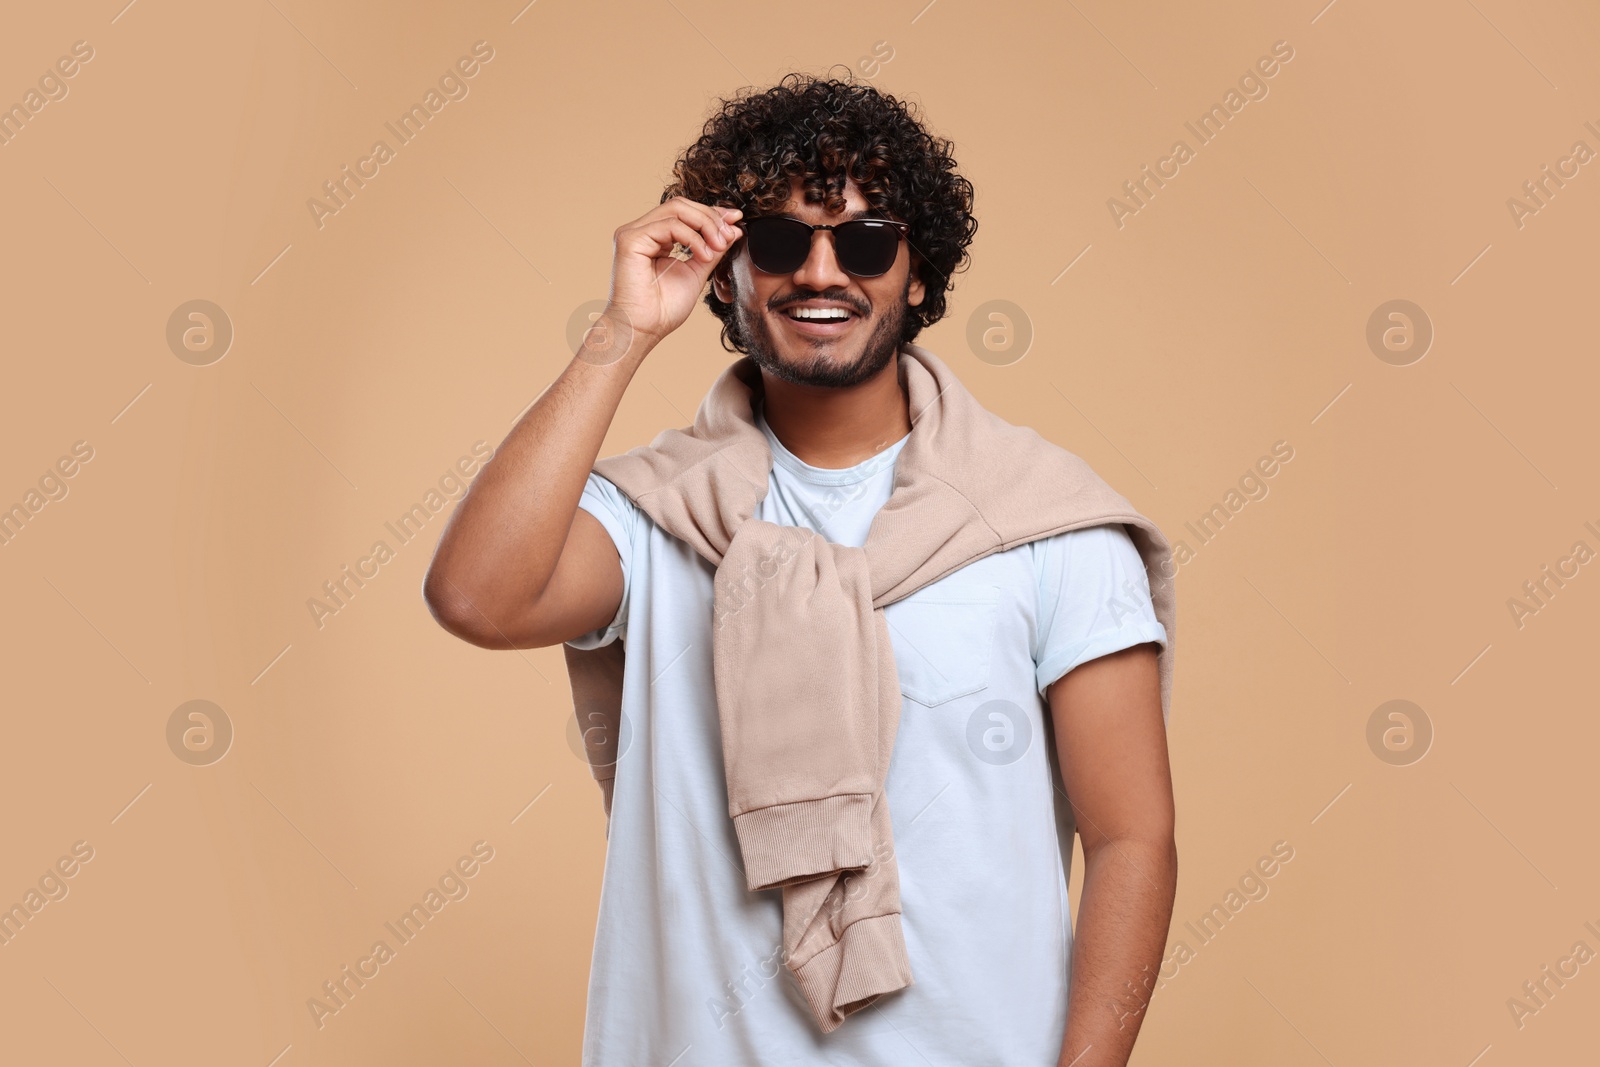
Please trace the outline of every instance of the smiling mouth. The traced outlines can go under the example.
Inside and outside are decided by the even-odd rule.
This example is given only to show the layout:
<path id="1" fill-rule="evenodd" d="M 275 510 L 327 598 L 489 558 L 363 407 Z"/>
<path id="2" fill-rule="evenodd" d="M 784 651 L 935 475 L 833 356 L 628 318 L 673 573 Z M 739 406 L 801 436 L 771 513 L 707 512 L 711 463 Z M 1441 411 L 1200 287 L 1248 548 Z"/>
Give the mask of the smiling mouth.
<path id="1" fill-rule="evenodd" d="M 851 330 L 861 316 L 847 309 L 837 308 L 821 309 L 793 307 L 781 310 L 779 314 L 786 322 L 788 330 L 801 337 L 821 341 L 839 338 Z"/>
<path id="2" fill-rule="evenodd" d="M 844 308 L 807 308 L 795 306 L 785 309 L 780 313 L 793 321 L 822 324 L 843 323 L 858 316 L 853 312 Z"/>

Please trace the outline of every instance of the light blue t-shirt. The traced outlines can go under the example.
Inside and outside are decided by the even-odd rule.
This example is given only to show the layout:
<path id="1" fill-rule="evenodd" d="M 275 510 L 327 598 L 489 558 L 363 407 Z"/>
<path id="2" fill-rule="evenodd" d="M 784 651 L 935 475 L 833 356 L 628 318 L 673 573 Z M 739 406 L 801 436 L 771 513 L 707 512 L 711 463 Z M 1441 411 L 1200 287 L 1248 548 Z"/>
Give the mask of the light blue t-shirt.
<path id="1" fill-rule="evenodd" d="M 728 805 L 712 669 L 713 565 L 656 525 L 610 482 L 591 472 L 579 505 L 602 522 L 616 544 L 625 580 L 621 607 L 611 624 L 567 643 L 593 649 L 621 637 L 626 643 L 623 713 L 603 883 L 588 991 L 583 1067 L 767 1065 L 1054 1067 L 1064 1034 L 1072 933 L 1066 882 L 1075 828 L 1061 786 L 1043 690 L 1084 661 L 1141 643 L 1167 641 L 1150 601 L 1145 569 L 1124 527 L 1112 524 L 1058 534 L 979 559 L 885 608 L 904 702 L 887 783 L 912 983 L 822 1035 L 782 963 L 781 890 L 747 891 Z M 859 547 L 892 489 L 895 461 L 908 436 L 847 470 L 812 467 L 788 451 L 759 416 L 775 462 L 757 519 L 810 528 L 834 543 Z"/>

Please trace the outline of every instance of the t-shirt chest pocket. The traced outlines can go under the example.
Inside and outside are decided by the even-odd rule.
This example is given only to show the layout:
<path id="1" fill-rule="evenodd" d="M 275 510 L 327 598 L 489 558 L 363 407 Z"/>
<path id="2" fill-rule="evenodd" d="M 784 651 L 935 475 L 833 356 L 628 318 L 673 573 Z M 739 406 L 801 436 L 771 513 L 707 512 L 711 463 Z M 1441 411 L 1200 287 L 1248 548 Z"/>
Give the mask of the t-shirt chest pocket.
<path id="1" fill-rule="evenodd" d="M 991 653 L 995 634 L 1000 596 L 999 585 L 971 583 L 951 586 L 947 580 L 934 583 L 884 608 L 903 696 L 931 708 L 984 689 L 990 684 Z"/>

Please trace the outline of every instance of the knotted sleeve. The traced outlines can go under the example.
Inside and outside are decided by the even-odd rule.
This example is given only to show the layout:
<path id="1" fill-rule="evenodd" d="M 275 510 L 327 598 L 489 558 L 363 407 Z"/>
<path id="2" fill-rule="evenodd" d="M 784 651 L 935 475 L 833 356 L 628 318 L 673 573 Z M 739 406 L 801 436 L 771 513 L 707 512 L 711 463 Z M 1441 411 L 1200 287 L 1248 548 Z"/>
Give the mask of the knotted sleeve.
<path id="1" fill-rule="evenodd" d="M 865 553 L 828 542 L 812 531 L 751 519 L 742 524 L 716 574 L 713 623 L 714 667 L 731 816 L 737 832 L 750 890 L 767 889 L 827 873 L 867 867 L 871 860 L 873 799 L 879 787 L 881 726 L 878 689 L 879 653 Z"/>

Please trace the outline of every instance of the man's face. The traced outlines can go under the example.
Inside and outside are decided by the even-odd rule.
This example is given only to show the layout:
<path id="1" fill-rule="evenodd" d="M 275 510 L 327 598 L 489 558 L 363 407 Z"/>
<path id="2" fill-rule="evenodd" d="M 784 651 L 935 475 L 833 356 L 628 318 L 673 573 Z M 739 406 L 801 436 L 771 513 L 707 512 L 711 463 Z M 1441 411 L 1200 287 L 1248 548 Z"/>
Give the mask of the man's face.
<path id="1" fill-rule="evenodd" d="M 842 271 L 835 258 L 831 231 L 814 232 L 809 259 L 791 274 L 767 274 L 755 268 L 741 243 L 713 272 L 713 284 L 718 298 L 730 305 L 753 362 L 777 379 L 796 384 L 826 387 L 851 387 L 879 373 L 895 354 L 908 308 L 922 303 L 925 287 L 912 270 L 908 242 L 902 241 L 893 267 L 881 277 L 861 278 Z M 870 206 L 854 182 L 846 180 L 844 211 L 831 214 L 823 204 L 805 203 L 798 177 L 792 181 L 790 199 L 781 213 L 811 224 L 836 224 L 868 211 Z M 803 306 L 845 307 L 852 314 L 844 324 L 799 322 L 787 312 Z"/>

